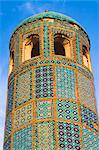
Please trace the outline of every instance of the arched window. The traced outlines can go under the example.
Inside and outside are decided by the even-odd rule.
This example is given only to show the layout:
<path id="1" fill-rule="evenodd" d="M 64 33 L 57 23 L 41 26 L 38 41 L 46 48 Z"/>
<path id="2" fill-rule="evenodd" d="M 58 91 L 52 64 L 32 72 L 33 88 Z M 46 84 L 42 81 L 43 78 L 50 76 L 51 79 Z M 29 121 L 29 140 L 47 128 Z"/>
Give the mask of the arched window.
<path id="1" fill-rule="evenodd" d="M 70 58 L 71 57 L 70 44 L 70 40 L 69 40 L 66 38 L 65 40 L 64 38 L 63 45 L 65 49 L 66 57 Z"/>
<path id="2" fill-rule="evenodd" d="M 36 35 L 32 37 L 32 41 L 33 45 L 31 53 L 31 58 L 37 56 L 41 55 L 40 54 L 39 45 L 39 37 L 40 36 Z"/>
<path id="3" fill-rule="evenodd" d="M 56 34 L 54 38 L 54 52 L 56 55 L 60 55 L 68 57 L 70 57 L 70 42 L 66 36 L 61 34 Z"/>
<path id="4" fill-rule="evenodd" d="M 90 67 L 89 66 L 88 53 L 88 52 L 87 48 L 84 44 L 82 47 L 83 57 L 83 63 L 86 67 Z"/>
<path id="5" fill-rule="evenodd" d="M 10 50 L 10 56 L 9 69 L 9 75 L 11 73 L 14 67 L 14 51 L 11 52 Z"/>
<path id="6" fill-rule="evenodd" d="M 23 45 L 23 57 L 22 61 L 25 61 L 31 59 L 32 57 L 39 56 L 40 55 L 39 44 L 39 36 L 35 34 L 33 34 L 29 36 L 24 40 Z"/>

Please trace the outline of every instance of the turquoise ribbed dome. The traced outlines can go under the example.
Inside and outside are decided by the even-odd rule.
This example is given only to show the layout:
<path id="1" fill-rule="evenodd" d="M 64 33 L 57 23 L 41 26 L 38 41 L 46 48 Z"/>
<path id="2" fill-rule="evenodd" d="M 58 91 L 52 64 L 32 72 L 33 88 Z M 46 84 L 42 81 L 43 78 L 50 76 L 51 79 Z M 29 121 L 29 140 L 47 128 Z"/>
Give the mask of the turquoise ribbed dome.
<path id="1" fill-rule="evenodd" d="M 29 22 L 43 18 L 53 18 L 62 20 L 74 23 L 78 24 L 75 20 L 70 17 L 63 15 L 63 14 L 51 11 L 46 11 L 48 12 L 44 12 L 30 17 L 24 20 L 20 25 L 24 24 L 25 23 Z"/>
<path id="2" fill-rule="evenodd" d="M 46 11 L 48 12 L 43 12 L 36 15 L 31 16 L 23 21 L 16 27 L 15 32 L 17 29 L 18 28 L 24 24 L 28 23 L 29 22 L 35 21 L 43 18 L 49 18 L 58 19 L 64 21 L 62 20 L 69 22 L 77 24 L 80 26 L 82 26 L 80 24 L 75 21 L 75 20 L 70 17 L 66 16 L 63 14 L 51 11 Z"/>
<path id="3" fill-rule="evenodd" d="M 72 23 L 74 23 L 81 27 L 86 34 L 88 38 L 89 40 L 89 38 L 86 31 L 80 24 L 70 17 L 67 16 L 63 14 L 51 11 L 47 11 L 40 13 L 29 17 L 27 18 L 18 25 L 12 34 L 13 35 L 16 30 L 20 27 L 29 22 L 35 21 L 41 19 L 45 18 L 49 18 L 58 19 L 62 21 L 66 21 Z"/>

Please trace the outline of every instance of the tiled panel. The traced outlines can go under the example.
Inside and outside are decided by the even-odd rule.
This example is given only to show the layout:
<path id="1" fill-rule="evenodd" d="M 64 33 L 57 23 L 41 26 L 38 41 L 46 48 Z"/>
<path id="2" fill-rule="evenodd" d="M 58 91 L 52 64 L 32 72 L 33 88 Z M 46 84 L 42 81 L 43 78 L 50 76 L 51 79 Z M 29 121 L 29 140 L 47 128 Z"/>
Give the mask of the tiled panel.
<path id="1" fill-rule="evenodd" d="M 43 100 L 41 101 L 37 101 L 36 106 L 37 107 L 36 111 L 36 115 L 37 119 L 41 119 L 52 118 L 53 116 L 53 104 L 52 100 L 44 100 L 46 101 Z"/>
<path id="2" fill-rule="evenodd" d="M 86 104 L 87 102 L 88 106 L 90 106 L 90 102 L 91 104 L 91 106 L 95 109 L 94 103 L 91 103 L 93 101 L 90 99 L 94 98 L 94 88 L 91 80 L 89 79 L 81 73 L 78 72 L 78 87 L 79 97 L 82 104 Z M 88 101 L 89 99 L 89 103 Z"/>
<path id="3" fill-rule="evenodd" d="M 31 125 L 18 131 L 14 133 L 14 139 L 13 137 L 14 142 L 13 145 L 13 150 L 32 150 L 32 126 Z"/>
<path id="4" fill-rule="evenodd" d="M 91 128 L 95 130 L 96 131 L 98 131 L 98 121 L 97 116 L 93 111 L 82 105 L 81 106 L 81 113 L 82 121 L 83 125 L 84 123 L 90 127 Z"/>
<path id="5" fill-rule="evenodd" d="M 54 127 L 54 122 L 52 121 L 48 121 L 50 122 L 45 122 L 37 123 L 36 126 L 36 132 L 35 130 L 36 138 L 35 149 L 38 150 L 52 150 L 56 149 L 55 146 L 55 142 Z"/>
<path id="6" fill-rule="evenodd" d="M 84 149 L 85 150 L 98 150 L 99 148 L 99 135 L 97 134 L 85 127 L 83 127 L 82 134 L 83 141 Z"/>
<path id="7" fill-rule="evenodd" d="M 51 97 L 53 97 L 53 67 L 51 66 L 44 66 L 40 67 L 37 67 L 35 70 L 35 75 L 36 79 L 35 84 L 35 94 L 36 98 Z"/>
<path id="8" fill-rule="evenodd" d="M 58 118 L 62 120 L 72 120 L 78 122 L 79 121 L 78 116 L 78 106 L 75 102 L 71 102 L 64 100 L 57 100 L 57 108 Z"/>
<path id="9" fill-rule="evenodd" d="M 12 80 L 8 88 L 8 101 L 7 105 L 9 105 L 7 107 L 8 113 L 12 111 L 13 106 L 14 94 L 14 80 Z"/>
<path id="10" fill-rule="evenodd" d="M 7 116 L 6 120 L 5 131 L 5 139 L 7 139 L 11 133 L 12 127 L 12 117 L 11 113 Z"/>
<path id="11" fill-rule="evenodd" d="M 23 125 L 25 125 L 30 122 L 33 118 L 33 106 L 32 105 L 34 104 L 30 103 L 25 106 L 21 107 L 21 108 L 16 110 L 14 114 L 14 128 L 18 128 Z"/>
<path id="12" fill-rule="evenodd" d="M 80 44 L 80 39 L 77 33 L 76 40 L 76 49 L 77 61 L 79 64 L 82 64 L 82 56 L 80 46 L 81 42 Z"/>
<path id="13" fill-rule="evenodd" d="M 16 97 L 15 106 L 17 107 L 23 104 L 31 99 L 32 99 L 32 74 L 31 70 L 29 70 L 19 75 L 16 80 Z"/>
<path id="14" fill-rule="evenodd" d="M 61 122 L 59 122 L 58 125 L 58 138 L 59 150 L 70 150 L 68 149 L 77 150 L 81 150 L 80 141 L 80 130 L 79 126 L 71 123 Z"/>
<path id="15" fill-rule="evenodd" d="M 4 150 L 10 150 L 11 148 L 11 138 L 7 139 L 7 140 L 4 144 Z"/>
<path id="16" fill-rule="evenodd" d="M 56 69 L 56 74 L 57 82 L 56 86 L 57 92 L 57 97 L 60 98 L 65 98 L 75 100 L 76 98 L 76 94 L 74 93 L 76 93 L 75 89 L 76 85 L 75 81 L 76 79 L 75 80 L 74 70 L 60 66 L 57 66 Z"/>

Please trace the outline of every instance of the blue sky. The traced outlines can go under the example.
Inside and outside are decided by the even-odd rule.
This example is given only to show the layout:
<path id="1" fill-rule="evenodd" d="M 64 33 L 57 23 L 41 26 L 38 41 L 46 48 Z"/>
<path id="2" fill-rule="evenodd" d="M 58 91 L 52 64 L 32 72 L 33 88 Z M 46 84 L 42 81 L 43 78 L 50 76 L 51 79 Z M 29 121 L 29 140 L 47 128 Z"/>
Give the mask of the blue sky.
<path id="1" fill-rule="evenodd" d="M 9 42 L 11 35 L 11 34 L 18 24 L 26 18 L 32 15 L 42 12 L 47 9 L 48 10 L 59 12 L 64 14 L 73 18 L 81 24 L 86 30 L 90 38 L 91 42 L 91 56 L 93 67 L 93 72 L 94 76 L 96 93 L 97 104 L 98 111 L 99 109 L 99 60 L 99 50 L 98 46 L 99 40 L 99 1 L 93 0 L 82 0 L 84 1 L 78 0 L 37 0 L 39 1 L 31 0 L 0 0 L 0 50 L 0 62 L 1 60 L 0 67 L 0 150 L 2 150 L 3 136 L 4 129 L 5 115 L 6 102 L 7 82 L 8 67 L 9 57 Z"/>

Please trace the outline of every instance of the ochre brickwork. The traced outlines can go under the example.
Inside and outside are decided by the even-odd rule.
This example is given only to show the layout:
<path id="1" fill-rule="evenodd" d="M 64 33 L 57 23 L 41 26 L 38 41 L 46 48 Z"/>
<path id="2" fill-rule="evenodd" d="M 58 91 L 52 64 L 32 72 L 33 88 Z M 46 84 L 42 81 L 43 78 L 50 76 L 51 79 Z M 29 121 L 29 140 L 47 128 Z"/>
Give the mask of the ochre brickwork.
<path id="1" fill-rule="evenodd" d="M 98 123 L 97 118 L 95 97 L 94 90 L 94 84 L 93 77 L 91 69 L 91 63 L 87 67 L 84 65 L 83 58 L 82 46 L 85 45 L 88 50 L 88 55 L 90 56 L 89 50 L 90 44 L 89 39 L 87 34 L 82 27 L 80 27 L 78 23 L 72 19 L 64 15 L 52 12 L 45 12 L 35 16 L 29 18 L 20 25 L 14 32 L 10 42 L 10 52 L 14 51 L 14 56 L 13 61 L 12 71 L 9 75 L 8 80 L 8 87 L 7 108 L 6 123 L 5 127 L 4 150 L 70 150 L 98 150 Z M 29 52 L 29 59 L 32 54 L 28 51 L 25 52 L 24 45 L 24 41 L 29 37 L 36 34 L 39 36 L 39 45 L 40 55 L 27 60 L 25 56 Z M 54 41 L 56 34 L 61 35 L 67 39 L 70 43 L 70 49 L 69 57 L 64 56 L 55 54 Z M 87 62 L 87 55 L 86 58 Z"/>

